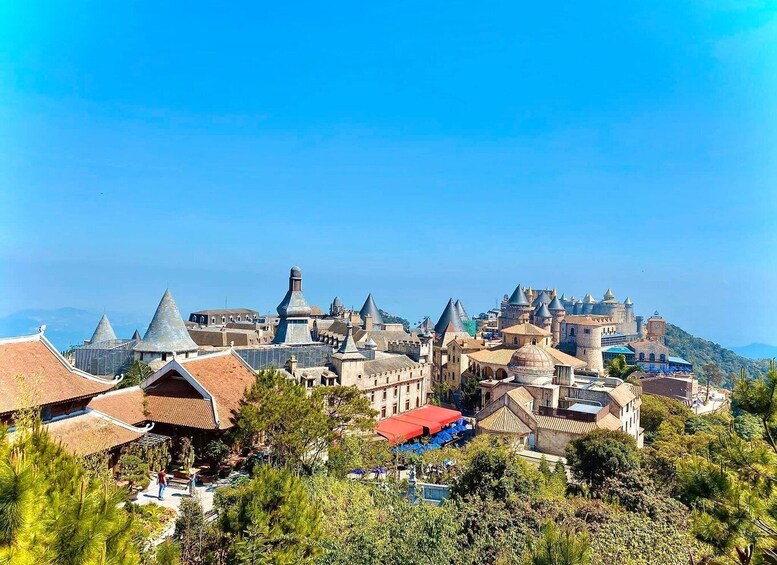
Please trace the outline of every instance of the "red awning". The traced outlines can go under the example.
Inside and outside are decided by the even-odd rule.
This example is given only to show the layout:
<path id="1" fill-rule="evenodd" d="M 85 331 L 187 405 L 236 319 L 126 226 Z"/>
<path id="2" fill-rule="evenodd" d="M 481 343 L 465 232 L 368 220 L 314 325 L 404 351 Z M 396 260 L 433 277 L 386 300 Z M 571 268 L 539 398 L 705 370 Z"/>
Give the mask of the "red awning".
<path id="1" fill-rule="evenodd" d="M 462 416 L 461 412 L 433 405 L 426 405 L 422 407 L 407 413 L 415 418 L 420 418 L 425 420 L 439 423 L 441 425 L 446 425 L 455 422 L 461 418 Z"/>
<path id="2" fill-rule="evenodd" d="M 432 405 L 428 405 L 397 416 L 393 416 L 380 422 L 376 429 L 377 433 L 387 438 L 393 444 L 400 443 L 424 434 L 433 434 L 441 431 L 442 426 L 455 422 L 462 417 L 461 412 Z"/>
<path id="3" fill-rule="evenodd" d="M 391 444 L 400 443 L 419 436 L 423 435 L 424 431 L 422 426 L 408 422 L 402 421 L 393 417 L 382 421 L 378 425 L 376 429 L 377 433 L 387 438 Z"/>
<path id="4" fill-rule="evenodd" d="M 416 417 L 410 413 L 409 413 L 391 417 L 394 419 L 422 426 L 424 427 L 424 433 L 431 434 L 439 432 L 442 428 L 442 424 L 432 421 L 427 420 L 422 418 Z"/>

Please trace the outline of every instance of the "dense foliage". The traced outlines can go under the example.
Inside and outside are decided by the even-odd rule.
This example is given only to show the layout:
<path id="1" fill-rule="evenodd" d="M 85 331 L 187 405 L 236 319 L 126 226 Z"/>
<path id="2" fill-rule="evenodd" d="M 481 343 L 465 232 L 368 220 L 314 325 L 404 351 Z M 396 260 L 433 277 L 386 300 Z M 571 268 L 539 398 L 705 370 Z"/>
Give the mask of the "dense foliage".
<path id="1" fill-rule="evenodd" d="M 379 310 L 380 315 L 383 319 L 384 323 L 397 323 L 402 325 L 405 331 L 410 331 L 410 324 L 408 320 L 399 316 L 393 315 L 380 309 Z"/>
<path id="2" fill-rule="evenodd" d="M 692 363 L 697 370 L 710 363 L 718 367 L 727 380 L 727 384 L 731 383 L 731 375 L 739 375 L 743 367 L 749 376 L 754 376 L 768 369 L 768 361 L 755 361 L 738 355 L 732 351 L 705 339 L 696 337 L 671 324 L 667 324 L 666 337 L 665 342 L 672 352 Z"/>

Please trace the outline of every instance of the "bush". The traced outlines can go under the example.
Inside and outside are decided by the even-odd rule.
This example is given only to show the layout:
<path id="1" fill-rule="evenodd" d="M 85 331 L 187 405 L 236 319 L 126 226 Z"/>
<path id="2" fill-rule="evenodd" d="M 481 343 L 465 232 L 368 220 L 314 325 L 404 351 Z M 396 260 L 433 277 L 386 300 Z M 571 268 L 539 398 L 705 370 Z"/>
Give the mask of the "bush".
<path id="1" fill-rule="evenodd" d="M 140 487 L 141 490 L 146 488 L 150 484 L 149 466 L 138 457 L 130 454 L 125 454 L 120 457 L 118 464 L 118 479 L 127 481 L 129 490 L 132 491 L 134 487 Z"/>
<path id="2" fill-rule="evenodd" d="M 636 441 L 633 437 L 621 431 L 595 430 L 570 442 L 567 447 L 567 459 L 575 476 L 578 480 L 587 484 L 594 489 L 599 488 L 607 478 L 628 472 L 639 467 L 640 459 Z"/>

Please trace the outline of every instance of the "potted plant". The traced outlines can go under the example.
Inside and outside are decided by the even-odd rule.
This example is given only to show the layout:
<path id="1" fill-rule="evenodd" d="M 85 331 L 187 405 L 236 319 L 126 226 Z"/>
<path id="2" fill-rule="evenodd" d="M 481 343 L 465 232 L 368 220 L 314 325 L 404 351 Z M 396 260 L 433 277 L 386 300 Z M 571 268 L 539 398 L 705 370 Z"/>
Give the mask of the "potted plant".
<path id="1" fill-rule="evenodd" d="M 144 490 L 150 483 L 149 466 L 136 455 L 125 454 L 120 457 L 119 462 L 118 478 L 123 481 L 126 481 L 131 500 L 136 500 L 140 491 Z"/>
<path id="2" fill-rule="evenodd" d="M 180 439 L 179 452 L 179 461 L 180 465 L 178 469 L 173 471 L 173 476 L 176 478 L 188 479 L 194 464 L 195 454 L 194 447 L 191 439 L 187 437 L 183 437 Z"/>
<path id="3" fill-rule="evenodd" d="M 227 456 L 230 452 L 230 448 L 226 443 L 219 439 L 214 439 L 207 444 L 205 448 L 205 456 L 209 463 L 212 472 L 216 473 L 224 462 Z"/>

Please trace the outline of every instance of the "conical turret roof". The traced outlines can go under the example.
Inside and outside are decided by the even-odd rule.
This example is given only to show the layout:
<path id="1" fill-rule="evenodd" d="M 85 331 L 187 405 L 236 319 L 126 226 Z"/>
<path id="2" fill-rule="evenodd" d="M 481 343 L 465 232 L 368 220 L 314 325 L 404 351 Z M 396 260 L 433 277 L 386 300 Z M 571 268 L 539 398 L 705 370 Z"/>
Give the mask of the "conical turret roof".
<path id="1" fill-rule="evenodd" d="M 535 311 L 534 316 L 540 318 L 550 318 L 552 317 L 549 311 L 547 306 L 542 302 L 540 303 Z"/>
<path id="2" fill-rule="evenodd" d="M 608 288 L 604 295 L 604 300 L 613 300 L 615 299 L 615 295 L 614 294 L 610 288 Z"/>
<path id="3" fill-rule="evenodd" d="M 457 299 L 454 305 L 456 309 L 458 314 L 462 321 L 469 320 L 469 317 L 464 308 L 460 300 Z"/>
<path id="4" fill-rule="evenodd" d="M 586 294 L 583 300 L 584 303 L 592 304 L 596 302 L 592 295 L 589 293 L 590 294 Z"/>
<path id="5" fill-rule="evenodd" d="M 553 299 L 548 306 L 548 310 L 552 312 L 555 311 L 560 311 L 565 309 L 558 297 L 554 297 Z"/>
<path id="6" fill-rule="evenodd" d="M 375 302 L 371 293 L 370 293 L 365 301 L 365 302 L 359 313 L 359 314 L 363 322 L 368 314 L 372 317 L 372 321 L 374 325 L 383 325 L 384 323 L 383 319 Z"/>
<path id="7" fill-rule="evenodd" d="M 365 358 L 359 351 L 353 338 L 352 329 L 352 324 L 349 322 L 347 326 L 346 334 L 345 338 L 338 349 L 335 355 L 340 359 L 352 359 L 356 360 Z"/>
<path id="8" fill-rule="evenodd" d="M 508 303 L 512 305 L 524 306 L 528 306 L 529 302 L 524 291 L 519 285 L 510 297 Z"/>
<path id="9" fill-rule="evenodd" d="M 131 341 L 135 341 L 138 342 L 142 340 L 138 330 L 136 329 L 132 336 Z"/>
<path id="10" fill-rule="evenodd" d="M 142 341 L 134 346 L 134 350 L 138 351 L 156 353 L 172 353 L 196 351 L 197 346 L 190 337 L 171 293 L 167 288 L 160 302 Z"/>
<path id="11" fill-rule="evenodd" d="M 537 307 L 540 303 L 544 304 L 548 304 L 550 301 L 550 299 L 545 292 L 546 291 L 541 291 L 536 297 L 533 302 L 531 306 Z"/>
<path id="12" fill-rule="evenodd" d="M 89 342 L 91 344 L 93 344 L 108 341 L 112 341 L 117 339 L 116 335 L 108 319 L 107 315 L 103 314 Z"/>
<path id="13" fill-rule="evenodd" d="M 436 334 L 441 335 L 445 333 L 446 329 L 450 324 L 452 332 L 467 332 L 456 310 L 453 300 L 450 298 L 445 308 L 434 329 Z"/>
<path id="14" fill-rule="evenodd" d="M 632 306 L 633 304 L 633 303 L 630 298 L 631 297 L 627 297 L 624 302 L 624 305 L 627 306 Z"/>

